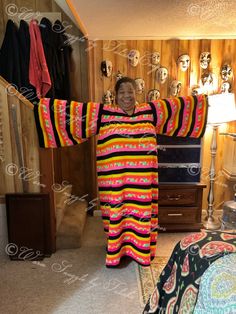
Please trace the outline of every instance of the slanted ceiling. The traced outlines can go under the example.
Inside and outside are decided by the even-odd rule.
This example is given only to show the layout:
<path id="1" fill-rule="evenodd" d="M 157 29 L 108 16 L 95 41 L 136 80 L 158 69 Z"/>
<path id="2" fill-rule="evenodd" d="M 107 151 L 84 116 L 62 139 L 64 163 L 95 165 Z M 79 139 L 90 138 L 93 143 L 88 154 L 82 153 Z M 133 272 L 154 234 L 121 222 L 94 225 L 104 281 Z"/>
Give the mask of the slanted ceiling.
<path id="1" fill-rule="evenodd" d="M 65 0 L 54 0 L 77 24 L 80 29 L 91 40 L 122 39 L 126 40 L 133 39 L 169 39 L 173 38 L 184 39 L 197 39 L 236 38 L 236 0 Z"/>

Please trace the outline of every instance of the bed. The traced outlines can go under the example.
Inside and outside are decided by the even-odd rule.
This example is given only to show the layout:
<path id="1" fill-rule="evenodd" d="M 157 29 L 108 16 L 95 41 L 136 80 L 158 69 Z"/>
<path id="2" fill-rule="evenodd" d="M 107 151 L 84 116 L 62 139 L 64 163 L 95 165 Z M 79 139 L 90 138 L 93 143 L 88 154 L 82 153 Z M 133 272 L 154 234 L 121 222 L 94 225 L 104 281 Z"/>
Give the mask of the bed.
<path id="1" fill-rule="evenodd" d="M 155 313 L 164 314 L 172 314 L 176 313 L 183 314 L 223 313 L 230 314 L 236 313 L 236 234 L 216 231 L 209 231 L 203 230 L 200 232 L 191 234 L 179 241 L 175 247 L 168 262 L 162 272 L 159 278 L 155 288 L 144 309 L 143 314 Z"/>

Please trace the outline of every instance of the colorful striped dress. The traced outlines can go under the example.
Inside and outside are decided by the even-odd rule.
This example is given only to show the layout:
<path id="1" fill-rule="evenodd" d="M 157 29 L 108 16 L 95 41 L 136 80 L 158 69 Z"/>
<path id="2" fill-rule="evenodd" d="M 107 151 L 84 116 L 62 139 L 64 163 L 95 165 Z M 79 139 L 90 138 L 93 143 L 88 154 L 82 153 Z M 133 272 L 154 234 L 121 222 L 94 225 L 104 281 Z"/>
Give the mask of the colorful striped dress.
<path id="1" fill-rule="evenodd" d="M 156 134 L 197 138 L 203 136 L 206 124 L 207 108 L 207 98 L 203 95 L 196 96 L 178 97 L 160 100 L 150 103 L 144 103 L 136 106 L 133 114 L 129 115 L 116 105 L 109 104 L 70 102 L 59 100 L 41 99 L 39 105 L 35 107 L 35 118 L 41 147 L 50 148 L 74 145 L 84 141 L 93 135 L 97 135 L 97 168 L 100 205 L 104 227 L 107 237 L 107 247 L 106 266 L 111 267 L 118 265 L 122 256 L 129 256 L 141 265 L 150 265 L 151 259 L 155 256 L 158 226 L 158 167 Z"/>

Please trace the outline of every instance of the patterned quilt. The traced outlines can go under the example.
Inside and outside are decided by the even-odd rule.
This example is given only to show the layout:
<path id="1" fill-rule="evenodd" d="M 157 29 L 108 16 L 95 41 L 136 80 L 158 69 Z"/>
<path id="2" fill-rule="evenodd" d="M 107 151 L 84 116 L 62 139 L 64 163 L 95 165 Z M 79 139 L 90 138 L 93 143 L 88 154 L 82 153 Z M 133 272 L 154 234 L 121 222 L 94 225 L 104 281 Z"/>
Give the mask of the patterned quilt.
<path id="1" fill-rule="evenodd" d="M 235 309 L 236 279 L 233 283 L 229 280 L 228 271 L 218 272 L 218 276 L 211 287 L 213 294 L 210 292 L 206 295 L 201 289 L 210 289 L 205 286 L 201 287 L 199 294 L 199 287 L 202 279 L 210 284 L 208 276 L 203 277 L 203 275 L 210 265 L 219 259 L 218 270 L 221 262 L 229 260 L 220 258 L 225 257 L 229 257 L 230 254 L 236 252 L 236 234 L 232 234 L 215 231 L 211 232 L 204 230 L 198 233 L 194 233 L 187 236 L 177 243 L 167 264 L 160 275 L 157 285 L 144 309 L 143 314 L 153 313 L 168 314 L 214 313 L 235 313 L 231 309 Z M 218 312 L 219 307 L 217 306 L 217 312 L 215 310 L 216 304 L 220 303 L 221 298 L 216 297 L 220 295 L 219 291 L 222 291 L 228 299 L 231 312 Z M 206 313 L 204 309 L 206 303 L 212 306 L 212 312 L 209 307 Z M 217 270 L 210 270 L 209 276 L 212 276 L 212 272 Z M 225 284 L 230 285 L 227 290 Z M 233 274 L 235 280 L 235 267 Z M 226 282 L 221 282 L 224 278 Z M 220 281 L 220 285 L 215 287 Z M 208 300 L 212 297 L 211 301 Z"/>

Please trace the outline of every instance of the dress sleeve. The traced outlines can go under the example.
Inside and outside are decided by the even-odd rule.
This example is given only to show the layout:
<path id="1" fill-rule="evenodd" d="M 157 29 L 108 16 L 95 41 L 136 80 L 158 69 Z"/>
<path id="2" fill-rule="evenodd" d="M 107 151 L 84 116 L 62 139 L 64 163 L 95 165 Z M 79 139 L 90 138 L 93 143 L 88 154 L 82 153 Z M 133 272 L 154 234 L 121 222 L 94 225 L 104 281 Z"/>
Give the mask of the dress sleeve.
<path id="1" fill-rule="evenodd" d="M 52 148 L 76 145 L 85 141 L 92 136 L 98 134 L 101 118 L 102 104 L 90 102 L 84 103 L 73 101 L 69 103 L 65 100 L 52 99 L 46 98 L 41 98 L 38 105 L 34 106 L 34 113 L 40 147 L 47 148 Z"/>
<path id="2" fill-rule="evenodd" d="M 207 104 L 208 104 L 206 95 L 199 95 L 197 96 L 175 97 L 171 98 L 158 100 L 151 103 L 154 113 L 154 123 L 156 127 L 156 133 L 162 135 L 184 137 L 188 137 L 199 138 L 203 136 L 205 131 L 207 119 Z"/>

